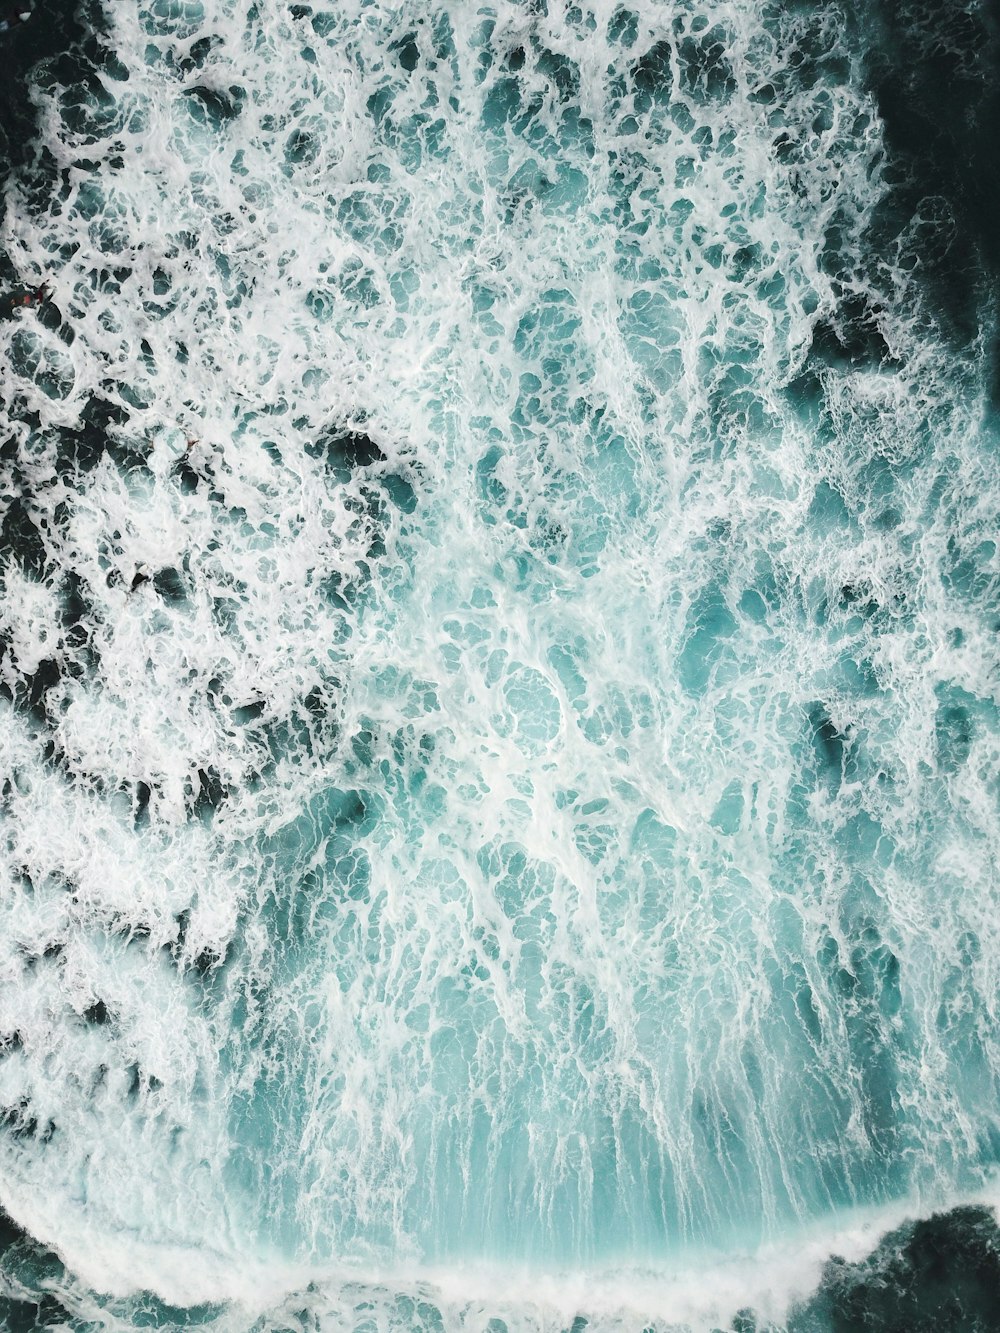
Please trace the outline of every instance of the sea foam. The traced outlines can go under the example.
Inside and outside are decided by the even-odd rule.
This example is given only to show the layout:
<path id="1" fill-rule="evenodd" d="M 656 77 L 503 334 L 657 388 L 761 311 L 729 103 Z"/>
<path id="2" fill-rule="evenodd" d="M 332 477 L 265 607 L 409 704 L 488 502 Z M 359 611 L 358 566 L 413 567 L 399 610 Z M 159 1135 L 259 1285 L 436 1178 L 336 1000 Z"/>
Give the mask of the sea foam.
<path id="1" fill-rule="evenodd" d="M 238 1302 L 209 1317 L 235 1329 L 297 1291 L 258 1327 L 419 1327 L 421 1293 L 445 1327 L 563 1328 L 581 1311 L 600 1327 L 721 1323 L 749 1304 L 779 1320 L 867 1217 L 858 1255 L 892 1224 L 989 1190 L 1000 1142 L 997 1112 L 995 441 L 983 394 L 986 333 L 959 348 L 920 286 L 921 260 L 957 226 L 942 198 L 895 216 L 896 175 L 864 69 L 865 34 L 834 6 L 687 5 L 281 5 L 110 3 L 74 74 L 44 62 L 31 76 L 39 129 L 33 159 L 7 182 L 3 246 L 26 282 L 50 281 L 52 304 L 0 324 L 0 390 L 10 418 L 4 484 L 3 822 L 0 1205 L 78 1274 L 75 1301 L 148 1289 L 173 1304 Z"/>

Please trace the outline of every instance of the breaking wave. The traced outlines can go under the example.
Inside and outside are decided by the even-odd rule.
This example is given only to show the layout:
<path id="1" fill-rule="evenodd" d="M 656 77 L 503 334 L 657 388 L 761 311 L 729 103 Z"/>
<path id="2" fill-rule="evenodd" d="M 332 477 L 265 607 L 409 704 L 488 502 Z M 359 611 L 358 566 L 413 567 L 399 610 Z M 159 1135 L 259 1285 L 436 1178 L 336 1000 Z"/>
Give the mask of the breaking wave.
<path id="1" fill-rule="evenodd" d="M 998 1153 L 998 512 L 987 134 L 990 32 L 986 7 L 764 3 L 277 4 L 274 0 L 122 0 L 36 15 L 2 39 L 22 76 L 2 115 L 8 151 L 0 273 L 12 293 L 48 282 L 46 297 L 0 322 L 2 458 L 0 1033 L 0 1281 L 20 1325 L 241 1329 L 839 1328 L 956 1310 L 986 1329 L 999 1252 L 993 1210 Z M 965 118 L 938 115 L 945 78 Z M 944 1296 L 931 1279 L 945 1253 L 953 1283 Z"/>

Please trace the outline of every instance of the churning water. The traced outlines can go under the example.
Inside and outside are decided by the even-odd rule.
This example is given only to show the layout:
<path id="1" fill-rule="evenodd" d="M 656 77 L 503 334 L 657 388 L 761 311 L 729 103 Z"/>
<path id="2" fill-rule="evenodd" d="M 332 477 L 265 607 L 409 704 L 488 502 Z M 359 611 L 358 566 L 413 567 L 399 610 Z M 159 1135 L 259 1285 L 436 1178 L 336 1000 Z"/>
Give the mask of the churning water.
<path id="1" fill-rule="evenodd" d="M 9 287 L 50 282 L 50 301 L 0 323 L 3 459 L 0 972 L 0 1202 L 7 1215 L 1 1273 L 12 1327 L 423 1330 L 695 1329 L 919 1327 L 920 1263 L 939 1264 L 947 1328 L 995 1327 L 976 1303 L 999 1262 L 990 1205 L 1000 1150 L 998 839 L 998 505 L 990 264 L 987 6 L 686 0 L 652 2 L 105 0 L 74 21 L 55 4 L 9 35 L 2 271 Z"/>

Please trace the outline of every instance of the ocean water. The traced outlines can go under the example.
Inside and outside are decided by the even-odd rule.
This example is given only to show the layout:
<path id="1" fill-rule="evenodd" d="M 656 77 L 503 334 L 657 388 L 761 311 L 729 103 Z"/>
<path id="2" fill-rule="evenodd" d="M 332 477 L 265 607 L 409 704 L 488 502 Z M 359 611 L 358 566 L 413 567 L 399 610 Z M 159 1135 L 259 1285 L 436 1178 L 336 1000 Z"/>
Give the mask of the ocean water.
<path id="1" fill-rule="evenodd" d="M 49 301 L 0 321 L 0 633 L 0 1292 L 13 1330 L 202 1327 L 224 1333 L 681 1330 L 997 1329 L 1000 1021 L 997 337 L 997 25 L 987 3 L 523 2 L 39 1 L 30 24 L 1 38 L 4 175 L 0 274 L 6 291 L 49 282 Z"/>

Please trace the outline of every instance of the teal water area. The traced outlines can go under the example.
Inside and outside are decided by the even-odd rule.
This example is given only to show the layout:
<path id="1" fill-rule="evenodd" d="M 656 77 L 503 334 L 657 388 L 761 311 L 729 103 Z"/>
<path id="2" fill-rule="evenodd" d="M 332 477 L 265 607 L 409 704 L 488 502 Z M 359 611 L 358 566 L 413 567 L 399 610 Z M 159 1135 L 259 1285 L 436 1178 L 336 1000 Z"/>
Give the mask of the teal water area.
<path id="1" fill-rule="evenodd" d="M 7 41 L 25 96 L 6 94 L 3 280 L 51 286 L 51 300 L 0 323 L 3 859 L 0 1016 L 0 1277 L 11 1327 L 418 1328 L 989 1329 L 996 1271 L 998 734 L 995 248 L 989 236 L 996 33 L 979 7 L 776 5 L 278 5 L 158 1 L 41 12 Z"/>

